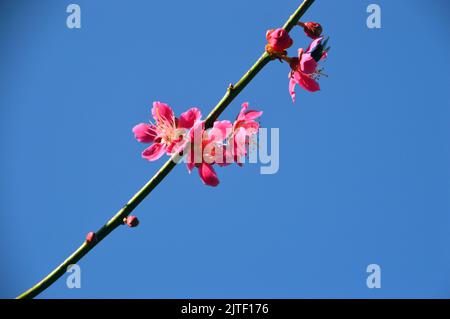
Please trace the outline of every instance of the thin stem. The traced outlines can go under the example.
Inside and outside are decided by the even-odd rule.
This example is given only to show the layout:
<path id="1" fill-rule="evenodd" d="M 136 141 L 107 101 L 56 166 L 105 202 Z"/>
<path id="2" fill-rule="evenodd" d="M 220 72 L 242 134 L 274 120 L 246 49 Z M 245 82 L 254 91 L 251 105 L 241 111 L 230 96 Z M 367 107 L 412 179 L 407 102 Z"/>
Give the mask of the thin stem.
<path id="1" fill-rule="evenodd" d="M 33 298 L 50 286 L 66 272 L 68 266 L 76 263 L 115 229 L 123 223 L 123 219 L 131 213 L 146 197 L 169 173 L 176 165 L 178 155 L 173 155 L 158 171 L 103 227 L 96 232 L 96 241 L 89 243 L 85 242 L 62 263 L 37 284 L 17 297 L 18 299 Z M 218 103 L 206 118 L 205 123 L 206 128 L 210 128 L 220 115 L 225 109 L 269 61 L 273 59 L 268 53 L 264 52 L 256 62 L 242 77 L 235 85 L 230 85 L 222 99 Z M 282 28 L 289 32 L 295 26 L 300 18 L 315 0 L 305 0 L 289 18 Z"/>

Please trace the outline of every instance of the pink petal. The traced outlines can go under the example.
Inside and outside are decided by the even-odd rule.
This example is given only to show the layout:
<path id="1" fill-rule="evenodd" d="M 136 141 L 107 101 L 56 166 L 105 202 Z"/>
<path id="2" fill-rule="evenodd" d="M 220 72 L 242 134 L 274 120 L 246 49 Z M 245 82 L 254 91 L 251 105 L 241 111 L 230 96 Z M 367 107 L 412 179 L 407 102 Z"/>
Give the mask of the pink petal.
<path id="1" fill-rule="evenodd" d="M 272 34 L 275 30 L 273 29 L 269 29 L 271 30 L 267 30 L 266 35 L 266 40 L 269 40 L 271 38 Z"/>
<path id="2" fill-rule="evenodd" d="M 249 105 L 249 103 L 248 102 L 244 102 L 241 107 L 241 109 L 236 119 L 237 121 L 241 121 L 245 119 L 245 112 L 247 109 Z"/>
<path id="3" fill-rule="evenodd" d="M 291 76 L 289 83 L 289 92 L 291 96 L 293 103 L 295 103 L 296 94 L 295 92 L 295 88 L 296 82 L 294 78 L 292 77 Z"/>
<path id="4" fill-rule="evenodd" d="M 298 51 L 298 60 L 301 60 L 302 56 L 304 52 L 303 48 L 299 48 Z"/>
<path id="5" fill-rule="evenodd" d="M 169 156 L 170 155 L 177 153 L 181 153 L 184 149 L 188 141 L 185 137 L 184 135 L 180 135 L 180 136 L 169 144 L 166 148 L 166 152 Z"/>
<path id="6" fill-rule="evenodd" d="M 187 168 L 190 174 L 195 165 L 194 152 L 192 145 L 191 145 L 189 150 L 187 151 L 186 158 L 186 162 Z"/>
<path id="7" fill-rule="evenodd" d="M 245 120 L 247 121 L 254 120 L 260 117 L 263 113 L 262 111 L 250 110 L 245 113 Z"/>
<path id="8" fill-rule="evenodd" d="M 320 90 L 320 87 L 317 81 L 310 77 L 306 74 L 302 74 L 299 81 L 297 82 L 301 87 L 310 92 L 315 92 Z"/>
<path id="9" fill-rule="evenodd" d="M 194 138 L 194 135 L 199 135 L 199 137 L 201 137 L 203 132 L 205 128 L 205 124 L 204 121 L 198 121 L 200 122 L 196 122 L 192 128 L 189 133 L 190 139 L 192 142 Z"/>
<path id="10" fill-rule="evenodd" d="M 165 152 L 166 148 L 164 144 L 160 143 L 155 143 L 143 151 L 142 156 L 144 158 L 150 161 L 154 161 L 160 158 Z"/>
<path id="11" fill-rule="evenodd" d="M 218 121 L 214 122 L 213 127 L 210 132 L 210 135 L 214 141 L 222 141 L 227 138 L 230 133 L 231 133 L 233 124 L 229 121 L 225 120 L 223 121 Z"/>
<path id="12" fill-rule="evenodd" d="M 163 122 L 171 124 L 175 124 L 175 119 L 174 114 L 172 108 L 168 105 L 164 103 L 156 101 L 153 103 L 152 114 L 152 115 L 155 120 L 157 124 L 161 124 Z"/>
<path id="13" fill-rule="evenodd" d="M 232 148 L 224 145 L 223 147 L 222 145 L 222 154 L 223 156 L 222 161 L 217 161 L 214 163 L 218 165 L 221 167 L 227 166 L 233 163 L 234 162 L 234 158 L 232 150 Z"/>
<path id="14" fill-rule="evenodd" d="M 314 50 L 317 46 L 318 45 L 320 44 L 323 39 L 323 37 L 320 37 L 316 39 L 311 42 L 306 51 L 306 52 L 310 53 L 310 52 L 314 51 Z"/>
<path id="15" fill-rule="evenodd" d="M 138 141 L 142 143 L 150 143 L 154 141 L 157 135 L 155 126 L 147 123 L 141 123 L 135 126 L 134 126 L 132 130 L 137 140 Z"/>
<path id="16" fill-rule="evenodd" d="M 247 151 L 246 150 L 246 138 L 247 134 L 245 129 L 241 127 L 238 130 L 234 136 L 234 154 L 237 159 L 241 157 L 246 155 Z"/>
<path id="17" fill-rule="evenodd" d="M 216 186 L 219 184 L 219 180 L 215 171 L 211 164 L 203 163 L 201 163 L 198 168 L 200 177 L 202 180 L 204 184 L 211 186 Z"/>
<path id="18" fill-rule="evenodd" d="M 244 104 L 243 102 L 239 115 L 238 113 L 237 121 L 252 120 L 253 120 L 261 116 L 263 112 L 258 111 L 254 110 L 247 110 L 249 106 L 249 104 L 250 103 L 246 102 Z"/>
<path id="19" fill-rule="evenodd" d="M 201 116 L 201 111 L 197 108 L 192 108 L 187 111 L 181 114 L 181 115 L 178 122 L 178 127 L 180 128 L 191 129 L 198 120 L 200 120 Z"/>
<path id="20" fill-rule="evenodd" d="M 311 55 L 310 53 L 304 53 L 300 61 L 300 69 L 303 73 L 310 74 L 314 73 L 316 71 L 318 63 L 317 65 L 317 63 Z"/>
<path id="21" fill-rule="evenodd" d="M 242 123 L 240 127 L 245 129 L 246 130 L 246 134 L 249 135 L 256 134 L 258 131 L 259 127 L 259 123 L 255 121 L 250 121 L 248 122 Z"/>

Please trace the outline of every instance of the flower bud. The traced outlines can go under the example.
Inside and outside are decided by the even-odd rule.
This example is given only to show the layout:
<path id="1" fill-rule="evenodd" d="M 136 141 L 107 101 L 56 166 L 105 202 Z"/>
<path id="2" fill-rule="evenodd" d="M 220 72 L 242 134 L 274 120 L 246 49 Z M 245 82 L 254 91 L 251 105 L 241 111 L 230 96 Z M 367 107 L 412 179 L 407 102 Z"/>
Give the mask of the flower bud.
<path id="1" fill-rule="evenodd" d="M 321 25 L 319 23 L 313 22 L 304 22 L 306 23 L 299 22 L 298 25 L 302 27 L 303 27 L 305 34 L 309 37 L 313 39 L 315 39 L 321 36 L 323 30 Z"/>
<path id="2" fill-rule="evenodd" d="M 89 243 L 90 243 L 96 240 L 96 236 L 95 232 L 89 232 L 86 236 L 86 242 Z"/>
<path id="3" fill-rule="evenodd" d="M 282 53 L 293 44 L 293 40 L 292 40 L 287 31 L 281 28 L 276 29 L 268 30 L 266 34 L 266 38 L 268 42 L 268 46 L 267 44 L 266 49 L 269 53 Z"/>
<path id="4" fill-rule="evenodd" d="M 125 224 L 130 227 L 134 227 L 138 226 L 139 222 L 138 218 L 135 216 L 134 216 L 131 215 L 125 218 L 124 219 L 124 224 Z"/>

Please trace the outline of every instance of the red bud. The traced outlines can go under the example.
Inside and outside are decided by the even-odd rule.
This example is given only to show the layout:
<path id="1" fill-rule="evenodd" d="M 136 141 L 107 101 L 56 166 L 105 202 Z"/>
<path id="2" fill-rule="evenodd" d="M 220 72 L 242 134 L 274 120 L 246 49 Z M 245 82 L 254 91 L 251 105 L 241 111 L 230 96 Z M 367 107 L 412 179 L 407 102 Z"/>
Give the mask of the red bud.
<path id="1" fill-rule="evenodd" d="M 138 226 L 139 222 L 138 218 L 135 216 L 129 215 L 131 216 L 129 216 L 125 218 L 124 219 L 124 223 L 130 227 L 134 227 Z"/>
<path id="2" fill-rule="evenodd" d="M 96 236 L 95 232 L 89 232 L 86 236 L 86 242 L 90 243 L 96 240 Z"/>
<path id="3" fill-rule="evenodd" d="M 314 39 L 315 39 L 321 36 L 323 30 L 321 25 L 319 23 L 313 22 L 304 22 L 306 23 L 299 22 L 298 25 L 302 26 L 306 35 L 311 38 Z"/>

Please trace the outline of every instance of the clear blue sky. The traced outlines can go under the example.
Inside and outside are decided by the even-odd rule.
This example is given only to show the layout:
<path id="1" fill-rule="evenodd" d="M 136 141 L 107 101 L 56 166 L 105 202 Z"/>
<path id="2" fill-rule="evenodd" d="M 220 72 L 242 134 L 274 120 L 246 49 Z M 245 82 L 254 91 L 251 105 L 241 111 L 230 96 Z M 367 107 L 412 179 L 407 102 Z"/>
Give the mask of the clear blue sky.
<path id="1" fill-rule="evenodd" d="M 288 94 L 287 66 L 276 62 L 266 67 L 223 115 L 223 119 L 234 118 L 244 100 L 263 110 L 262 126 L 280 128 L 280 171 L 274 175 L 259 175 L 259 165 L 235 166 L 217 170 L 222 184 L 217 188 L 203 186 L 196 173 L 190 176 L 184 167 L 177 167 L 135 211 L 142 223 L 136 229 L 120 228 L 81 261 L 82 289 L 67 289 L 65 276 L 40 296 L 50 298 L 136 297 L 140 298 L 277 297 L 450 297 L 450 136 L 448 11 L 448 1 L 346 1 L 317 0 L 303 19 L 322 22 L 332 48 L 324 71 L 331 76 L 321 80 L 322 91 L 312 94 L 297 89 L 297 103 L 293 105 Z M 98 1 L 76 0 L 82 10 L 82 29 L 70 30 L 65 26 L 67 1 L 8 1 L 0 2 L 0 110 L 1 118 L 0 205 L 0 297 L 13 297 L 41 279 L 79 245 L 88 231 L 100 228 L 159 168 L 163 160 L 152 164 L 139 157 L 144 146 L 136 142 L 131 133 L 132 126 L 148 118 L 152 100 L 168 102 L 179 113 L 194 105 L 201 108 L 206 115 L 223 94 L 228 84 L 237 80 L 264 50 L 266 29 L 281 25 L 301 1 L 271 1 Z M 366 6 L 373 2 L 382 6 L 382 29 L 370 31 L 366 26 Z M 366 267 L 373 262 L 382 268 L 382 289 L 366 288 Z M 300 29 L 291 32 L 298 48 L 308 43 Z"/>

